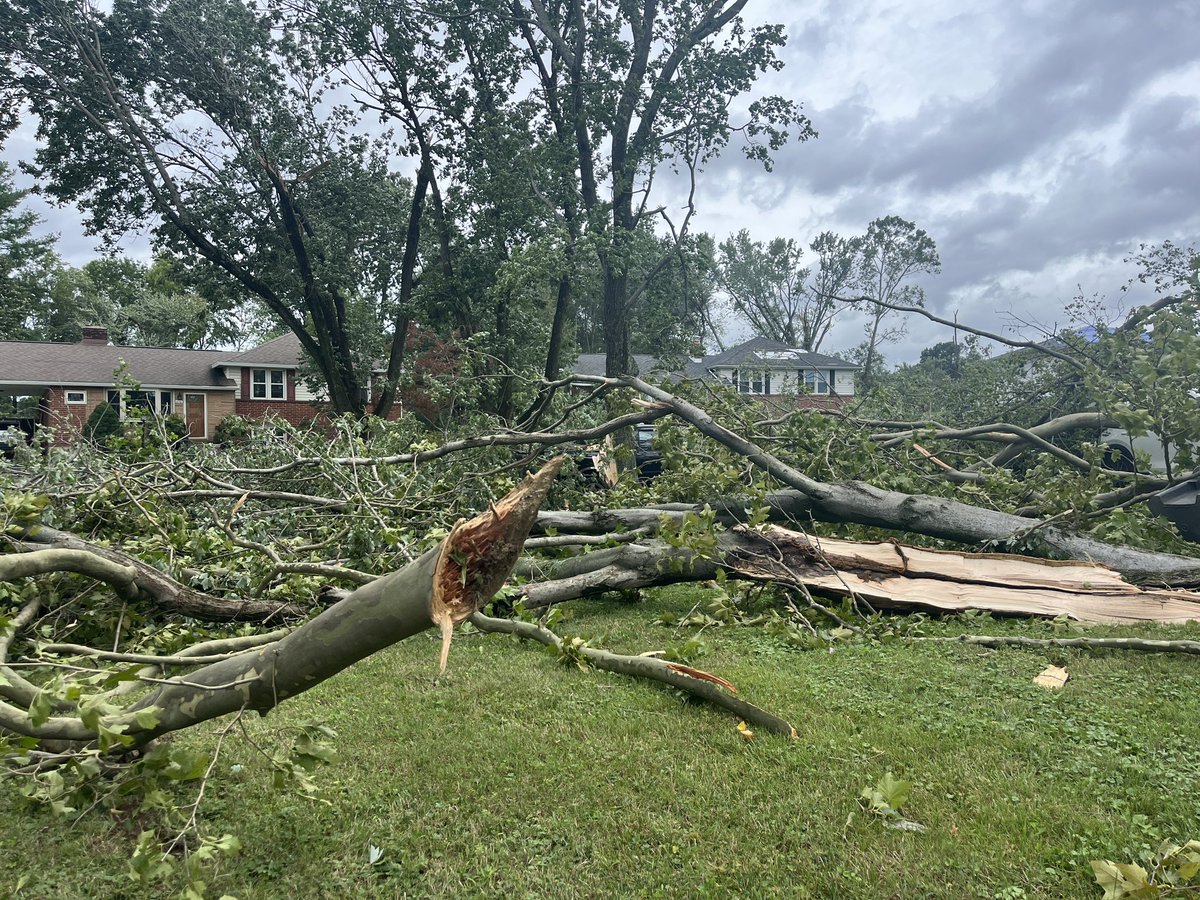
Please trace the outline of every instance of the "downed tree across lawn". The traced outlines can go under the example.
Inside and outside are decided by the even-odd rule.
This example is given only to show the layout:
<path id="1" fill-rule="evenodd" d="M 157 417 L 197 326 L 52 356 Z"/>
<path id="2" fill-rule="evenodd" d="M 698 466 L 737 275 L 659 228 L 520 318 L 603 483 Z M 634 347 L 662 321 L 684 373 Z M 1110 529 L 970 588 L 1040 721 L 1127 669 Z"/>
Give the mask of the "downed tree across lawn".
<path id="1" fill-rule="evenodd" d="M 453 628 L 476 613 L 508 579 L 542 503 L 565 458 L 558 456 L 483 513 L 458 522 L 442 542 L 399 571 L 369 581 L 294 631 L 205 642 L 171 656 L 122 653 L 63 643 L 44 646 L 41 653 L 114 660 L 146 667 L 134 677 L 156 686 L 124 710 L 112 702 L 128 692 L 124 686 L 79 700 L 48 696 L 13 670 L 16 665 L 61 666 L 44 658 L 7 662 L 8 650 L 16 636 L 30 626 L 39 611 L 40 600 L 29 601 L 0 634 L 0 731 L 35 739 L 54 765 L 96 742 L 115 752 L 146 745 L 156 737 L 234 712 L 252 710 L 264 714 L 283 701 L 305 691 L 356 662 L 411 635 L 439 625 L 443 635 L 441 666 L 444 671 Z M 106 581 L 130 600 L 140 599 L 138 580 L 155 572 L 124 554 L 108 551 L 47 529 L 41 538 L 56 547 L 0 556 L 0 581 L 67 571 Z M 667 683 L 721 706 L 770 731 L 795 736 L 791 724 L 738 698 L 729 682 L 689 667 L 652 658 L 629 657 L 585 647 L 581 652 L 595 667 Z M 561 647 L 561 640 L 541 626 L 480 618 L 478 623 Z M 155 678 L 165 667 L 204 664 L 188 674 L 167 679 Z M 148 592 L 163 586 L 149 577 Z M 241 612 L 237 602 L 228 601 L 230 611 Z"/>
<path id="2" fill-rule="evenodd" d="M 998 614 L 1053 617 L 1064 615 L 1082 622 L 1112 624 L 1145 622 L 1176 623 L 1200 620 L 1200 593 L 1176 590 L 1153 590 L 1131 585 L 1109 567 L 1086 562 L 1045 560 L 1015 555 L 937 551 L 906 546 L 895 542 L 868 543 L 818 538 L 770 524 L 757 530 L 741 526 L 717 533 L 717 552 L 703 556 L 660 540 L 644 540 L 545 563 L 526 562 L 522 571 L 533 579 L 523 587 L 527 607 L 538 608 L 611 590 L 626 590 L 713 578 L 720 570 L 731 577 L 790 585 L 833 600 L 848 598 L 875 608 L 948 611 L 987 610 Z M 558 521 L 558 514 L 549 513 L 546 520 Z"/>
<path id="3" fill-rule="evenodd" d="M 1059 558 L 1092 560 L 1109 566 L 1136 583 L 1185 587 L 1200 585 L 1200 559 L 1109 544 L 1048 521 L 1033 519 L 936 496 L 888 491 L 862 481 L 827 483 L 810 477 L 749 440 L 718 424 L 707 412 L 684 399 L 633 376 L 614 378 L 581 375 L 577 380 L 591 384 L 630 387 L 655 401 L 655 412 L 665 405 L 678 417 L 796 492 L 794 512 L 823 521 L 853 523 L 921 534 L 962 543 L 1017 547 Z"/>

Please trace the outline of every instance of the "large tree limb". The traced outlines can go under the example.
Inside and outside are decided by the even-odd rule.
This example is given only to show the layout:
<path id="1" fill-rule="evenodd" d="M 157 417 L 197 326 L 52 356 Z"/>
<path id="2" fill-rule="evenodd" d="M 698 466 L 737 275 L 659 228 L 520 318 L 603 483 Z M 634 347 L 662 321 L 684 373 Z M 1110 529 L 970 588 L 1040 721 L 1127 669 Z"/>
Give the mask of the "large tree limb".
<path id="1" fill-rule="evenodd" d="M 750 724 L 773 733 L 793 737 L 797 736 L 795 728 L 785 720 L 738 697 L 729 682 L 705 672 L 651 655 L 623 655 L 584 645 L 571 648 L 590 666 L 603 671 L 651 680 L 677 688 L 736 714 Z M 560 637 L 540 624 L 518 620 L 493 618 L 476 613 L 470 621 L 482 631 L 512 634 L 563 651 L 564 645 Z"/>
<path id="2" fill-rule="evenodd" d="M 329 457 L 301 457 L 277 466 L 265 468 L 230 468 L 221 471 L 233 474 L 270 475 L 281 474 L 298 468 L 328 465 L 358 467 L 368 467 L 380 465 L 415 465 L 435 460 L 451 454 L 467 450 L 491 447 L 550 446 L 576 442 L 590 442 L 634 425 L 651 422 L 668 414 L 671 410 L 651 406 L 640 411 L 615 417 L 595 427 L 564 431 L 506 432 L 452 441 L 433 449 L 417 452 L 375 457 L 369 456 Z"/>
<path id="3" fill-rule="evenodd" d="M 67 532 L 40 525 L 29 529 L 21 536 L 23 553 L 0 557 L 4 564 L 18 566 L 22 559 L 52 552 L 69 554 L 60 570 L 75 571 L 106 581 L 122 595 L 132 599 L 146 596 L 165 609 L 207 621 L 260 621 L 277 617 L 297 618 L 307 615 L 311 610 L 297 604 L 286 604 L 261 600 L 236 600 L 218 597 L 183 585 L 165 573 L 122 551 L 93 544 Z M 28 549 L 40 545 L 44 549 Z"/>
<path id="4" fill-rule="evenodd" d="M 875 544 L 815 538 L 785 528 L 769 526 L 760 530 L 739 527 L 718 533 L 716 551 L 704 557 L 661 541 L 643 541 L 554 561 L 525 570 L 534 579 L 522 587 L 527 607 L 536 608 L 618 589 L 628 590 L 710 579 L 720 571 L 732 577 L 783 584 L 836 600 L 866 601 L 873 608 L 948 611 L 982 609 L 1003 614 L 1052 617 L 1062 615 L 1092 623 L 1171 622 L 1200 621 L 1200 595 L 1183 591 L 1145 590 L 1129 584 L 1111 569 L 1087 563 L 1052 561 L 1009 555 L 933 551 L 891 543 Z"/>
<path id="5" fill-rule="evenodd" d="M 664 406 L 708 436 L 738 454 L 779 481 L 804 495 L 806 512 L 814 518 L 834 522 L 850 522 L 894 530 L 914 532 L 942 539 L 1001 548 L 1014 546 L 1049 557 L 1095 561 L 1112 567 L 1136 583 L 1182 586 L 1200 585 L 1200 559 L 1140 550 L 1109 544 L 1060 526 L 934 496 L 884 490 L 862 481 L 827 483 L 811 478 L 744 438 L 715 422 L 706 412 L 683 399 L 631 375 L 608 379 L 590 376 L 579 380 L 630 386 Z"/>
<path id="6" fill-rule="evenodd" d="M 1032 427 L 1028 430 L 1030 434 L 1044 440 L 1079 429 L 1100 429 L 1114 426 L 1116 422 L 1103 412 L 1082 412 L 1063 415 Z M 998 452 L 989 462 L 995 466 L 1002 466 L 1016 458 L 1025 448 L 1020 442 L 1014 442 Z"/>
<path id="7" fill-rule="evenodd" d="M 1046 340 L 1038 342 L 1017 340 L 939 316 L 924 307 L 890 302 L 869 297 L 846 298 L 836 297 L 839 302 L 850 304 L 864 303 L 898 312 L 920 315 L 933 322 L 989 339 L 1016 349 L 1027 349 L 1062 361 L 1077 369 L 1083 369 L 1083 363 L 1071 354 L 1057 350 Z"/>

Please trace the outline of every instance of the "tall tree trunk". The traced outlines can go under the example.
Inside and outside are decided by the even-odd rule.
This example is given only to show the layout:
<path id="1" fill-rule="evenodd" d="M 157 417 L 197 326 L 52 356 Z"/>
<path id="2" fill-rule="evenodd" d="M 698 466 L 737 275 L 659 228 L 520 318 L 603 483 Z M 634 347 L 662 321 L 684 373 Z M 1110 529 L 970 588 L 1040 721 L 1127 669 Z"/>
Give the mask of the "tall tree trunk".
<path id="1" fill-rule="evenodd" d="M 624 261 L 620 260 L 614 265 L 611 254 L 605 268 L 603 282 L 603 320 L 606 361 L 606 377 L 616 377 L 633 373 L 630 349 L 630 331 L 627 306 L 628 288 L 628 276 Z"/>
<path id="2" fill-rule="evenodd" d="M 509 422 L 512 417 L 514 375 L 512 371 L 513 339 L 510 328 L 510 302 L 507 294 L 501 292 L 496 301 L 495 320 L 496 336 L 498 343 L 500 369 L 494 405 L 496 414 L 502 421 Z"/>
<path id="3" fill-rule="evenodd" d="M 415 270 L 417 262 L 425 197 L 433 177 L 431 160 L 427 158 L 418 173 L 409 212 L 409 218 L 404 253 L 401 265 L 401 279 L 393 335 L 390 347 L 388 363 L 382 390 L 374 410 L 376 416 L 386 419 L 392 410 L 396 393 L 396 386 L 401 374 L 409 327 L 409 307 L 415 283 Z"/>
<path id="4" fill-rule="evenodd" d="M 572 287 L 572 270 L 574 255 L 574 241 L 567 245 L 566 254 L 568 271 L 560 277 L 543 373 L 544 380 L 548 383 L 558 380 L 562 354 L 562 346 L 570 311 Z M 519 427 L 523 430 L 535 430 L 554 394 L 554 389 L 547 384 L 541 387 L 532 403 L 519 416 Z"/>
<path id="5" fill-rule="evenodd" d="M 544 369 L 544 377 L 546 381 L 557 380 L 561 362 L 563 338 L 569 313 L 572 287 L 572 279 L 569 273 L 560 277 Z M 573 248 L 568 254 L 568 260 L 573 254 Z"/>

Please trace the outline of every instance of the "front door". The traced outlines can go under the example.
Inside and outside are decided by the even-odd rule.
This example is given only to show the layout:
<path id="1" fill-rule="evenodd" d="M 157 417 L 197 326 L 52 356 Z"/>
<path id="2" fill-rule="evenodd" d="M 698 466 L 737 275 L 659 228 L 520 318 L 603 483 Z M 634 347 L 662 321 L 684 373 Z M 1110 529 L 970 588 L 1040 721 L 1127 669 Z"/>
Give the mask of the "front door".
<path id="1" fill-rule="evenodd" d="M 207 439 L 205 394 L 189 394 L 185 394 L 185 418 L 188 435 L 194 439 Z"/>

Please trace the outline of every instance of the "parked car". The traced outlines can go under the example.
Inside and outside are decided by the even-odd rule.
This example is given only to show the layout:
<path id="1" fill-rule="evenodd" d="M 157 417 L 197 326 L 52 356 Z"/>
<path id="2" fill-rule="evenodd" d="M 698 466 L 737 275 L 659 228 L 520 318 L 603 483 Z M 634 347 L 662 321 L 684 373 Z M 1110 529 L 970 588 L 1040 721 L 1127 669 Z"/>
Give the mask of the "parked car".
<path id="1" fill-rule="evenodd" d="M 662 454 L 654 448 L 655 426 L 651 424 L 636 425 L 634 446 L 635 456 L 635 462 L 641 479 L 645 481 L 655 477 L 662 473 Z"/>
<path id="2" fill-rule="evenodd" d="M 1107 468 L 1117 471 L 1132 472 L 1137 471 L 1136 460 L 1138 454 L 1144 454 L 1149 460 L 1149 472 L 1164 473 L 1166 469 L 1166 460 L 1162 443 L 1156 436 L 1150 434 L 1132 438 L 1125 429 L 1114 428 L 1103 431 L 1101 435 L 1101 442 L 1105 449 L 1104 464 Z M 1171 447 L 1172 459 L 1175 448 Z"/>
<path id="3" fill-rule="evenodd" d="M 585 480 L 598 487 L 612 487 L 618 482 L 619 474 L 614 446 L 611 435 L 601 444 L 569 451 Z M 653 446 L 655 432 L 653 425 L 635 425 L 633 446 L 635 467 L 641 480 L 646 481 L 662 473 L 662 455 Z"/>
<path id="4" fill-rule="evenodd" d="M 8 459 L 12 459 L 18 447 L 28 443 L 32 436 L 34 428 L 34 420 L 24 418 L 0 417 L 0 455 Z"/>

